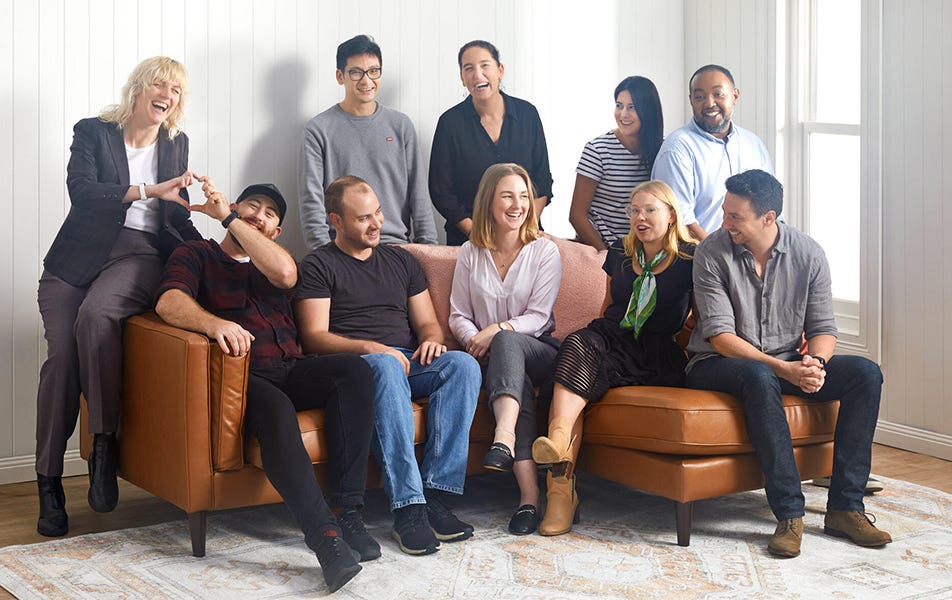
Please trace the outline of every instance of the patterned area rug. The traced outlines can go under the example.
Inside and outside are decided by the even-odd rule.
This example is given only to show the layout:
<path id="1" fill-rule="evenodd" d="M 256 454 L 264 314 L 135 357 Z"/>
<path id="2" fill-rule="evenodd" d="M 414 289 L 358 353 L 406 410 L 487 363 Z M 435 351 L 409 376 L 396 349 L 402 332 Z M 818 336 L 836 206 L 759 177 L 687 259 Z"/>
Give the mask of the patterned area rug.
<path id="1" fill-rule="evenodd" d="M 579 479 L 583 519 L 568 536 L 510 536 L 505 528 L 518 496 L 511 478 L 500 474 L 470 478 L 465 496 L 453 505 L 458 515 L 476 526 L 476 537 L 466 542 L 444 545 L 437 554 L 423 558 L 403 555 L 389 538 L 390 520 L 382 494 L 370 493 L 365 516 L 370 530 L 384 547 L 382 559 L 364 564 L 364 570 L 335 596 L 370 599 L 474 598 L 512 599 L 595 598 L 726 599 L 731 598 L 952 599 L 952 495 L 887 478 L 885 491 L 866 499 L 867 511 L 876 515 L 878 525 L 891 533 L 895 542 L 882 549 L 864 549 L 821 533 L 826 490 L 806 484 L 807 512 L 802 556 L 781 561 L 767 554 L 765 546 L 775 525 L 762 491 L 737 494 L 697 503 L 691 547 L 677 547 L 672 502 L 593 478 Z M 307 598 L 327 595 L 316 558 L 307 550 L 286 509 L 279 505 L 217 513 L 210 517 L 206 558 L 191 558 L 186 521 L 0 549 L 0 584 L 19 598 Z"/>

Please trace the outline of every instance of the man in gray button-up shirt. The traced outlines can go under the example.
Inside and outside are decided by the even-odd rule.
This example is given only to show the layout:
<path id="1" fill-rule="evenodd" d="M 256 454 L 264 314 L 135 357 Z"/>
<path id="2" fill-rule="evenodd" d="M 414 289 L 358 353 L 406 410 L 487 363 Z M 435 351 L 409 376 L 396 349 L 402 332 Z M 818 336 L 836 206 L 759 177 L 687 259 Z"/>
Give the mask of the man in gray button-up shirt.
<path id="1" fill-rule="evenodd" d="M 890 535 L 875 528 L 865 514 L 863 495 L 870 468 L 872 441 L 878 415 L 882 381 L 880 367 L 863 357 L 834 355 L 836 337 L 829 266 L 820 245 L 804 234 L 776 220 L 782 211 L 782 186 L 772 175 L 755 169 L 727 178 L 722 228 L 700 243 L 694 256 L 694 291 L 699 317 L 687 349 L 692 356 L 687 368 L 687 386 L 730 393 L 742 402 L 749 436 L 765 478 L 767 499 L 779 524 L 767 547 L 772 554 L 789 558 L 799 554 L 803 529 L 804 501 L 781 394 L 792 394 L 823 402 L 841 400 L 834 440 L 834 463 L 824 525 L 826 534 L 849 538 L 860 546 L 881 546 L 891 541 Z M 800 354 L 802 335 L 806 336 L 806 353 Z"/>

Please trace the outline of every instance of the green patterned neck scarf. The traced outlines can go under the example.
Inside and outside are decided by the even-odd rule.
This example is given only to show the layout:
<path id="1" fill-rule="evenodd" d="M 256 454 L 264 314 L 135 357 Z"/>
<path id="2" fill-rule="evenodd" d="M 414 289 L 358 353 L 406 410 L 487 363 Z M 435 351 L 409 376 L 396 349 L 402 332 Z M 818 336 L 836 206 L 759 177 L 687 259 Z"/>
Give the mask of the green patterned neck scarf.
<path id="1" fill-rule="evenodd" d="M 644 324 L 653 312 L 656 305 L 656 285 L 655 276 L 651 271 L 665 259 L 667 255 L 664 250 L 659 251 L 650 262 L 646 264 L 643 246 L 639 244 L 636 255 L 638 264 L 642 271 L 641 275 L 637 276 L 632 285 L 632 292 L 626 313 L 618 325 L 623 329 L 632 329 L 634 338 L 637 339 Z"/>

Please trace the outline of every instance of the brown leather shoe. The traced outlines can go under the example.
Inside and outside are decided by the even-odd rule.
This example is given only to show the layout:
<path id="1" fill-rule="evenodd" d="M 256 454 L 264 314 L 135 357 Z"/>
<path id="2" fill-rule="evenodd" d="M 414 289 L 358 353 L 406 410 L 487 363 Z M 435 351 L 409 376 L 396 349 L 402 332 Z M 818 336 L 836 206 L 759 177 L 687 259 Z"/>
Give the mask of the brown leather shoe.
<path id="1" fill-rule="evenodd" d="M 547 504 L 544 517 L 538 529 L 540 534 L 546 536 L 560 535 L 571 531 L 572 525 L 579 522 L 578 507 L 579 503 L 575 488 L 575 476 L 568 477 L 564 476 L 554 477 L 550 471 L 547 475 Z"/>
<path id="2" fill-rule="evenodd" d="M 865 547 L 881 547 L 893 541 L 889 534 L 874 527 L 875 517 L 866 513 L 858 511 L 849 511 L 829 510 L 826 514 L 824 524 L 824 533 L 837 537 L 848 538 L 856 544 Z"/>
<path id="3" fill-rule="evenodd" d="M 803 518 L 794 518 L 779 521 L 774 534 L 768 544 L 768 551 L 775 556 L 789 558 L 798 556 L 800 552 L 803 530 Z"/>

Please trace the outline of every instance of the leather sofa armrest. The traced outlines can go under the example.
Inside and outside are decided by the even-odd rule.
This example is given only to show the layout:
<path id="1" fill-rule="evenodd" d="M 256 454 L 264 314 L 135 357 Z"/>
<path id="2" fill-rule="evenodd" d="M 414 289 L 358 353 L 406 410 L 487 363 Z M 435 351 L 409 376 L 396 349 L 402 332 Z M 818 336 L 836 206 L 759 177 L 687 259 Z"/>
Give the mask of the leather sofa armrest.
<path id="1" fill-rule="evenodd" d="M 215 471 L 239 470 L 244 467 L 244 441 L 243 436 L 250 353 L 238 358 L 222 351 L 218 344 L 205 338 L 209 348 L 209 390 L 211 406 L 211 440 L 213 467 Z"/>
<path id="2" fill-rule="evenodd" d="M 249 357 L 235 357 L 226 355 L 203 335 L 170 326 L 152 312 L 128 319 L 125 330 L 123 413 L 121 435 L 123 475 L 132 482 L 176 503 L 175 494 L 196 493 L 195 483 L 210 479 L 213 471 L 239 469 L 243 467 L 243 426 Z"/>

